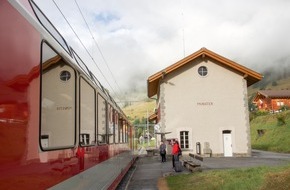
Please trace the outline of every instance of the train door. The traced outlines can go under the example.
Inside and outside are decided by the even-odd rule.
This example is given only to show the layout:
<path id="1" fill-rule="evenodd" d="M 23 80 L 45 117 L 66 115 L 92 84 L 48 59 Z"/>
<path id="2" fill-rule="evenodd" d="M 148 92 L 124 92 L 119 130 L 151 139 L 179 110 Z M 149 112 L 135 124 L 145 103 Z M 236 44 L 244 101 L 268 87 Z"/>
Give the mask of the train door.
<path id="1" fill-rule="evenodd" d="M 83 146 L 88 145 L 92 145 L 96 144 L 96 112 L 95 114 L 96 110 L 95 108 L 96 104 L 95 94 L 96 94 L 95 90 L 92 85 L 88 82 L 82 77 L 80 77 L 80 92 L 79 90 L 80 96 L 79 108 L 80 110 L 80 145 Z"/>

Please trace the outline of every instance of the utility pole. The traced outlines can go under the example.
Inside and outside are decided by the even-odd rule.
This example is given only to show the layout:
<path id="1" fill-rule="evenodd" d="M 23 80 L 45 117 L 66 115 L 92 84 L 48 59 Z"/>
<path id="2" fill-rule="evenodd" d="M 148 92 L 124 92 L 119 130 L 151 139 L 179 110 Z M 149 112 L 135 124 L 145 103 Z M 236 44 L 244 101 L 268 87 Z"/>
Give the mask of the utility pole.
<path id="1" fill-rule="evenodd" d="M 147 108 L 147 113 L 146 122 L 147 132 L 147 136 L 148 148 L 149 146 L 149 133 L 150 135 L 149 131 L 149 128 L 148 121 L 149 123 L 148 118 L 148 110 Z"/>

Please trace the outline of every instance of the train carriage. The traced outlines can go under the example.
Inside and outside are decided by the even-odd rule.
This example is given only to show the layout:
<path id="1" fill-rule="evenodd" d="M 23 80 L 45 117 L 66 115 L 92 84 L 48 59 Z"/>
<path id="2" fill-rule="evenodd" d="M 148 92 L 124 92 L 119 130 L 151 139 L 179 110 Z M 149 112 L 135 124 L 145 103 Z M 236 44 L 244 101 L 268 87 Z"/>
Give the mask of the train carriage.
<path id="1" fill-rule="evenodd" d="M 134 161 L 132 141 L 133 128 L 122 111 L 110 95 L 88 69 L 86 65 L 75 52 L 32 0 L 2 0 L 0 4 L 0 127 L 0 189 L 114 189 Z"/>

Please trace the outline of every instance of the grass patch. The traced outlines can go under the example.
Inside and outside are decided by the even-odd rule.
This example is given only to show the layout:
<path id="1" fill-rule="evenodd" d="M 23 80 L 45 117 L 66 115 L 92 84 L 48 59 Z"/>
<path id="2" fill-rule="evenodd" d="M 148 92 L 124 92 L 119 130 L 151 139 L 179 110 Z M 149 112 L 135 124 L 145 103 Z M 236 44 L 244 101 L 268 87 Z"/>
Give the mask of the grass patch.
<path id="1" fill-rule="evenodd" d="M 257 117 L 250 122 L 251 130 L 251 134 L 252 148 L 255 149 L 278 152 L 290 153 L 290 145 L 289 147 L 290 141 L 289 135 L 290 133 L 290 111 L 285 111 L 285 112 L 278 114 L 271 114 Z M 263 130 L 264 131 L 263 135 L 259 135 L 257 131 L 259 130 Z M 282 120 L 281 122 L 281 118 L 283 118 Z"/>
<path id="2" fill-rule="evenodd" d="M 290 168 L 289 168 L 282 171 L 275 172 L 271 172 L 265 175 L 265 180 L 264 184 L 261 188 L 261 190 L 275 189 L 284 190 L 289 190 L 290 188 Z"/>
<path id="3" fill-rule="evenodd" d="M 275 190 L 286 189 L 290 189 L 290 164 L 289 166 L 279 167 L 259 167 L 243 169 L 216 170 L 199 173 L 186 174 L 184 175 L 170 176 L 166 178 L 168 186 L 170 190 L 177 190 L 182 189 L 191 190 L 195 189 L 206 190 L 241 190 L 248 189 L 246 190 L 269 189 Z"/>

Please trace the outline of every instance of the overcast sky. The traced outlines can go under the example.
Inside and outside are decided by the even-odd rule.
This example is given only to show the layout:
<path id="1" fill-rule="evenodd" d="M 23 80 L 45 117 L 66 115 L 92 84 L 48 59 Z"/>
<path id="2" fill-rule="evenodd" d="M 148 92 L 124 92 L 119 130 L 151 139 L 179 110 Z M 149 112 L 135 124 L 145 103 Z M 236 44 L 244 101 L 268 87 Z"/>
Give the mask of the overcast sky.
<path id="1" fill-rule="evenodd" d="M 284 0 L 166 0 L 53 0 L 36 0 L 36 2 L 69 43 L 86 62 L 101 82 L 112 94 L 117 93 L 118 97 L 136 87 L 146 89 L 147 78 L 151 75 L 204 47 L 251 69 L 261 72 L 268 66 L 277 64 L 290 65 L 290 0 Z M 81 45 L 78 39 L 68 25 L 56 6 L 56 3 L 89 51 L 99 68 L 93 62 Z M 93 35 L 91 35 L 83 17 L 84 17 Z M 82 12 L 80 13 L 77 4 Z M 106 75 L 106 80 L 102 75 Z"/>

